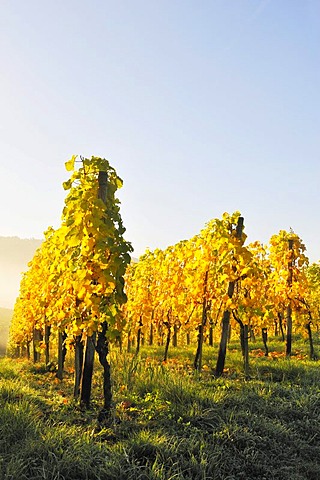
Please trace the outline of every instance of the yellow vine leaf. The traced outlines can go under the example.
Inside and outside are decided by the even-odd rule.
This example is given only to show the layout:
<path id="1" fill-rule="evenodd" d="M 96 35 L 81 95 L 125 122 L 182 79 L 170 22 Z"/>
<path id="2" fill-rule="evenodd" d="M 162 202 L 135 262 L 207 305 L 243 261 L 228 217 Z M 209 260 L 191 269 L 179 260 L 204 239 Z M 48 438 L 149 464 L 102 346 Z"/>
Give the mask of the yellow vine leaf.
<path id="1" fill-rule="evenodd" d="M 77 155 L 73 155 L 71 159 L 69 161 L 65 162 L 65 167 L 67 171 L 71 171 L 75 169 L 74 168 L 75 161 L 77 157 Z"/>

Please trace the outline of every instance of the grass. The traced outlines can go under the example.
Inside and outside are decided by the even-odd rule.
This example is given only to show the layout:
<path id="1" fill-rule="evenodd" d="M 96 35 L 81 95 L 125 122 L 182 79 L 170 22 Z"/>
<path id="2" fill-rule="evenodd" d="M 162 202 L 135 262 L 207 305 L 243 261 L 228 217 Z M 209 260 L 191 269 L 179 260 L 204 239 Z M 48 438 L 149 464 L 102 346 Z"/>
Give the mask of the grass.
<path id="1" fill-rule="evenodd" d="M 148 480 L 251 480 L 318 480 L 320 476 L 320 382 L 319 363 L 308 361 L 306 344 L 301 340 L 295 343 L 296 353 L 289 361 L 282 357 L 283 344 L 270 342 L 271 357 L 264 357 L 259 344 L 251 345 L 250 364 L 250 381 L 245 380 L 242 371 L 242 360 L 236 342 L 230 344 L 225 375 L 215 380 L 212 375 L 217 351 L 205 346 L 203 355 L 204 371 L 199 377 L 191 368 L 194 349 L 171 349 L 168 363 L 162 364 L 162 348 L 144 348 L 138 358 L 113 352 L 114 411 L 113 420 L 108 427 L 98 427 L 96 420 L 101 400 L 101 374 L 98 368 L 94 378 L 92 409 L 82 412 L 72 400 L 72 368 L 66 370 L 64 382 L 57 381 L 51 372 L 44 373 L 43 365 L 34 366 L 25 361 L 0 359 L 0 480 L 76 480 L 87 479 Z"/>

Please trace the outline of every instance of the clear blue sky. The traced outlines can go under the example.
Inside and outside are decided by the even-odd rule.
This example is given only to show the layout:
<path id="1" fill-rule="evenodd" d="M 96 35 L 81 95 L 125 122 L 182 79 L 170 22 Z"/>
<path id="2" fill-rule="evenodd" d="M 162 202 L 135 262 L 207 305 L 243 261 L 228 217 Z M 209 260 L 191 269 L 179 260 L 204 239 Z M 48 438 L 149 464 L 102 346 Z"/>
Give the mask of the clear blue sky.
<path id="1" fill-rule="evenodd" d="M 0 147 L 1 201 L 0 236 L 40 237 L 49 224 L 58 227 L 65 194 L 60 184 L 69 177 L 63 163 L 74 154 L 107 157 L 124 181 L 124 188 L 119 192 L 127 239 L 133 242 L 136 257 L 147 248 L 162 248 L 198 233 L 207 220 L 221 216 L 224 211 L 240 210 L 244 217 L 249 241 L 259 239 L 266 243 L 272 234 L 291 227 L 303 238 L 312 261 L 320 259 L 320 16 L 320 0 L 218 0 L 204 1 L 147 0 L 143 1 L 73 0 L 2 0 L 0 20 L 0 116 Z"/>

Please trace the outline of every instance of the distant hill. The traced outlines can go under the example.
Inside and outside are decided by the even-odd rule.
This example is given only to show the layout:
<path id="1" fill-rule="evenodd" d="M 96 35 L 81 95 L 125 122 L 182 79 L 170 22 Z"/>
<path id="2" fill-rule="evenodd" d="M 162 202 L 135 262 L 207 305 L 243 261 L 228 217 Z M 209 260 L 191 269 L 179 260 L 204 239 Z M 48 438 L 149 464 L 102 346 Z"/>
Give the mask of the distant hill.
<path id="1" fill-rule="evenodd" d="M 21 278 L 21 273 L 27 270 L 27 264 L 32 259 L 36 249 L 40 246 L 42 240 L 34 239 L 21 239 L 17 237 L 0 237 L 0 307 L 13 308 L 15 300 L 18 295 Z"/>
<path id="2" fill-rule="evenodd" d="M 4 355 L 6 351 L 6 347 L 8 339 L 9 331 L 10 324 L 13 312 L 13 310 L 0 307 L 0 356 Z"/>

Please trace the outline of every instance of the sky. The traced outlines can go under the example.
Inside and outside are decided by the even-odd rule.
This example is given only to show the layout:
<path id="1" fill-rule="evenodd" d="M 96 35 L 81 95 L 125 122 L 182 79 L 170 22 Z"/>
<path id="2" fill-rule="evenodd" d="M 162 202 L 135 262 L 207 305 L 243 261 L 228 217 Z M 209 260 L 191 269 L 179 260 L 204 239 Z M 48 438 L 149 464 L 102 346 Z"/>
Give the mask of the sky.
<path id="1" fill-rule="evenodd" d="M 119 194 L 127 241 L 131 241 L 137 258 L 148 248 L 162 248 L 197 234 L 210 219 L 239 209 L 244 217 L 248 241 L 260 240 L 265 243 L 281 229 L 293 229 L 305 242 L 311 262 L 320 260 L 320 224 L 318 212 L 320 204 L 320 0 L 54 0 L 0 0 L 0 235 L 40 238 L 48 226 L 59 227 L 66 192 L 61 183 L 69 178 L 63 164 L 74 154 L 107 158 L 125 183 Z"/>

